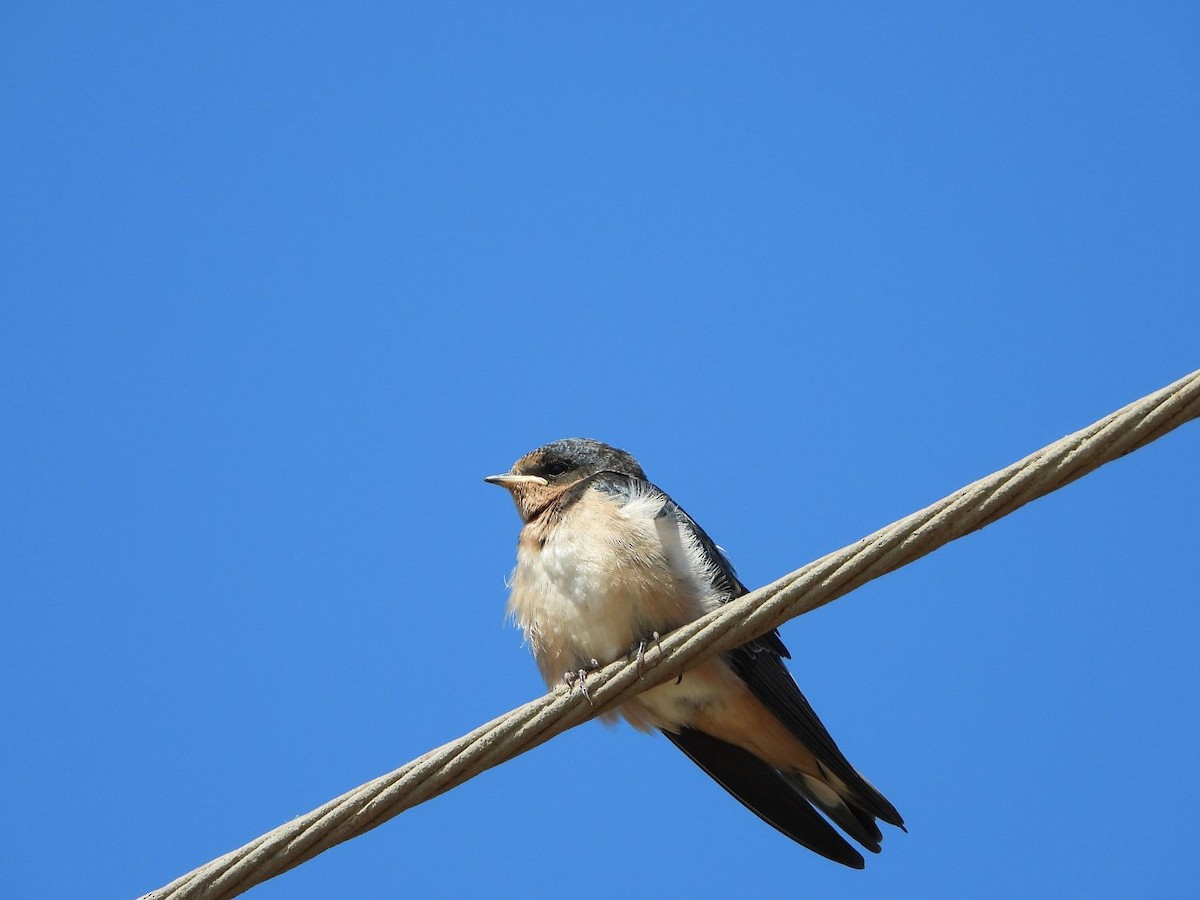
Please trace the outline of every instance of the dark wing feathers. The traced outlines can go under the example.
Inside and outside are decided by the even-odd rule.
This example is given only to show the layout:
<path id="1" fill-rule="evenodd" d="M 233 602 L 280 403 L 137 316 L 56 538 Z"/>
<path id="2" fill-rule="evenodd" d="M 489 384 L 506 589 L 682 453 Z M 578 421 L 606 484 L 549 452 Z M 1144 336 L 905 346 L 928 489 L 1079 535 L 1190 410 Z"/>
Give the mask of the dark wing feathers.
<path id="1" fill-rule="evenodd" d="M 750 689 L 805 745 L 827 769 L 847 785 L 866 813 L 902 828 L 904 822 L 894 807 L 854 769 L 842 753 L 789 673 L 781 658 L 790 656 L 777 631 L 773 630 L 759 638 L 751 640 L 726 654 L 726 660 Z M 725 595 L 724 603 L 744 594 L 748 591 L 738 579 L 729 561 L 712 540 L 694 520 L 666 494 L 660 491 L 664 499 L 664 512 L 674 516 L 704 549 L 717 574 L 715 582 Z M 872 821 L 868 830 L 878 831 Z M 855 828 L 847 828 L 848 833 L 855 833 Z"/>
<path id="2" fill-rule="evenodd" d="M 853 794 L 853 798 L 868 813 L 898 827 L 903 827 L 903 821 L 896 809 L 868 782 L 849 763 L 823 725 L 779 658 L 770 654 L 748 652 L 744 646 L 732 651 L 726 656 L 734 670 L 750 689 L 805 745 L 817 758 L 821 765 L 845 784 Z"/>
<path id="3" fill-rule="evenodd" d="M 811 850 L 839 863 L 855 868 L 864 868 L 864 859 L 837 831 L 816 812 L 806 799 L 784 775 L 749 752 L 699 731 L 684 728 L 677 734 L 664 731 L 665 736 L 687 755 L 702 769 L 751 811 L 785 835 Z"/>
<path id="4" fill-rule="evenodd" d="M 846 759 L 781 661 L 791 657 L 776 629 L 725 654 L 727 661 L 755 696 L 769 708 L 816 757 L 823 767 L 847 786 L 853 796 L 847 810 L 836 812 L 823 806 L 799 780 L 778 771 L 746 751 L 702 733 L 685 728 L 680 734 L 664 733 L 714 779 L 761 818 L 810 849 L 851 866 L 862 867 L 862 857 L 841 838 L 809 804 L 809 798 L 833 817 L 847 832 L 877 853 L 880 836 L 875 817 L 903 829 L 903 820 L 892 804 L 860 775 Z M 726 602 L 747 593 L 728 559 L 702 528 L 664 492 L 647 481 L 617 472 L 602 472 L 585 479 L 576 489 L 596 488 L 627 498 L 635 493 L 660 497 L 664 506 L 658 516 L 671 516 L 702 547 L 713 570 L 713 582 Z"/>

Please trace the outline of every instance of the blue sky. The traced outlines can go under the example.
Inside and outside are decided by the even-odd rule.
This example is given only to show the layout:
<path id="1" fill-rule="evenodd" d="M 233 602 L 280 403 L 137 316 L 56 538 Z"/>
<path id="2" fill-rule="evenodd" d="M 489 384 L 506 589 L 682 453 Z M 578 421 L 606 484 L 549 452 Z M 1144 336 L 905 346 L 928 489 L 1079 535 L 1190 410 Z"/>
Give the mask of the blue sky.
<path id="1" fill-rule="evenodd" d="M 624 446 L 729 552 L 747 584 L 764 584 L 1200 366 L 1200 12 L 1195 4 L 630 4 L 8 5 L 1 16 L 0 380 L 5 436 L 0 443 L 0 707 L 5 721 L 0 895 L 134 897 L 540 693 L 540 679 L 503 610 L 519 521 L 506 495 L 480 481 L 534 446 L 574 434 Z M 1193 425 L 888 578 L 784 628 L 797 678 L 852 761 L 893 800 L 910 825 L 856 873 L 804 852 L 748 814 L 664 741 L 590 723 L 256 890 L 254 897 L 518 895 L 646 891 L 658 896 L 718 896 L 747 889 L 825 897 L 1195 896 L 1200 706 L 1197 426 Z"/>

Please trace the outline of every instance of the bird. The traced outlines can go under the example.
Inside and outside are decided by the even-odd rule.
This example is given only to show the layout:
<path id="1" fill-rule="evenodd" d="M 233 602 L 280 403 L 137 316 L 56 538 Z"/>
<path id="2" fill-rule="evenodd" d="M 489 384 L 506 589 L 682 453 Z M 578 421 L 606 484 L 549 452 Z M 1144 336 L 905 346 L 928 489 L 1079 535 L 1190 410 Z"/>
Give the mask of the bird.
<path id="1" fill-rule="evenodd" d="M 748 592 L 722 550 L 671 497 L 648 480 L 639 462 L 629 453 L 593 439 L 566 438 L 525 453 L 505 474 L 486 476 L 485 481 L 508 489 L 522 521 L 507 611 L 523 632 L 547 687 L 579 681 L 592 669 L 643 653 L 648 643 Z M 883 835 L 878 820 L 906 831 L 897 809 L 849 763 L 782 662 L 791 655 L 774 629 L 642 693 L 600 716 L 611 723 L 621 717 L 639 731 L 659 731 L 738 801 L 784 835 L 820 855 L 853 868 L 864 868 L 864 858 L 830 822 L 866 849 L 878 854 Z"/>

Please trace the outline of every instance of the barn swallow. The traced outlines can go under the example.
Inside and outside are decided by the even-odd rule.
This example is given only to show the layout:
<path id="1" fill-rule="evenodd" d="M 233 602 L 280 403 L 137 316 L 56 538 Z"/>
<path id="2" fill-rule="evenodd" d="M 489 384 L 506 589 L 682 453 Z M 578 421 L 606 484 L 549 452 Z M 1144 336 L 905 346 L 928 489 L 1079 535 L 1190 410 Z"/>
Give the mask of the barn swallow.
<path id="1" fill-rule="evenodd" d="M 564 439 L 545 445 L 520 458 L 508 473 L 484 479 L 509 490 L 523 522 L 507 611 L 522 629 L 546 684 L 643 652 L 649 642 L 747 592 L 721 550 L 670 496 L 648 481 L 639 463 L 626 452 L 592 439 Z M 876 819 L 903 829 L 903 820 L 890 802 L 849 764 L 782 663 L 791 656 L 775 630 L 642 693 L 603 716 L 612 722 L 619 715 L 640 731 L 659 730 L 742 804 L 791 839 L 831 860 L 862 869 L 864 858 L 815 810 L 819 810 L 867 850 L 879 852 L 882 835 Z"/>

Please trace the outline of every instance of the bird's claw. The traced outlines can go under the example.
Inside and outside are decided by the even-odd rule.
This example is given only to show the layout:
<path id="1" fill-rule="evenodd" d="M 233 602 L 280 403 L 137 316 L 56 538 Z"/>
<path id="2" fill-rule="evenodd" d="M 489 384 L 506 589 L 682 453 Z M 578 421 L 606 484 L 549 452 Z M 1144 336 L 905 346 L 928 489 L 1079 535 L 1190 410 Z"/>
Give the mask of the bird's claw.
<path id="1" fill-rule="evenodd" d="M 637 665 L 636 667 L 639 680 L 643 678 L 644 665 L 645 659 L 645 651 L 648 643 L 652 641 L 661 653 L 660 633 L 654 630 L 648 638 L 643 638 L 638 641 L 635 652 Z"/>
<path id="2" fill-rule="evenodd" d="M 564 673 L 563 678 L 563 682 L 570 690 L 578 685 L 582 693 L 588 701 L 590 705 L 595 706 L 594 702 L 590 694 L 586 679 L 589 672 L 594 670 L 599 667 L 599 662 L 594 658 L 590 660 L 590 669 L 581 668 L 575 671 L 569 671 Z"/>

